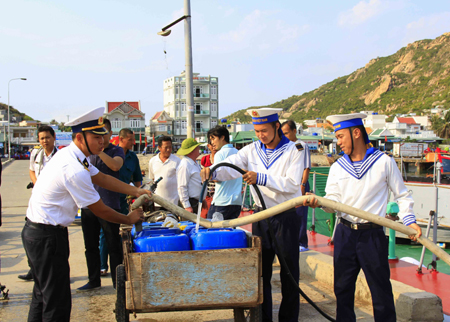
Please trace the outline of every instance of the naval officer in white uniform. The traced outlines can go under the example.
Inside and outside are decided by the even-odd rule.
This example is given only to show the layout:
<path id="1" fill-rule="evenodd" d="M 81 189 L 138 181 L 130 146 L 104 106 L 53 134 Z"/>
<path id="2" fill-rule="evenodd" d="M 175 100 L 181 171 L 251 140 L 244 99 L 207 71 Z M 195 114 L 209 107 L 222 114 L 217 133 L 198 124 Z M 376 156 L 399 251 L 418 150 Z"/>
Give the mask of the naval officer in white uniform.
<path id="1" fill-rule="evenodd" d="M 150 192 L 124 183 L 100 172 L 86 160 L 89 155 L 101 153 L 103 146 L 103 136 L 106 132 L 103 126 L 102 116 L 105 108 L 97 108 L 64 125 L 72 126 L 73 136 L 73 142 L 67 147 L 59 151 L 52 159 L 51 166 L 44 167 L 34 187 L 27 211 L 27 220 L 22 233 L 22 239 L 31 268 L 35 283 L 29 312 L 28 321 L 69 321 L 71 309 L 70 270 L 68 259 L 69 253 L 68 226 L 74 221 L 78 208 L 88 207 L 94 214 L 103 219 L 117 223 L 132 224 L 143 220 L 143 213 L 141 209 L 132 212 L 126 216 L 115 211 L 104 204 L 93 186 L 94 183 L 106 189 L 131 195 L 138 196 Z"/>
<path id="2" fill-rule="evenodd" d="M 284 136 L 281 130 L 281 125 L 278 119 L 278 114 L 282 109 L 263 108 L 248 110 L 254 124 L 255 134 L 260 140 L 242 148 L 238 153 L 227 157 L 223 162 L 230 163 L 249 171 L 241 178 L 249 184 L 257 184 L 268 209 L 269 208 L 296 197 L 301 196 L 301 183 L 304 166 L 304 155 L 299 152 L 294 143 Z M 290 271 L 298 286 L 293 284 L 285 270 L 281 268 L 280 274 L 282 286 L 282 299 L 279 311 L 279 322 L 298 321 L 299 307 L 299 293 L 298 289 L 299 273 L 299 232 L 300 224 L 294 208 L 268 219 L 273 227 L 276 238 L 282 253 L 277 255 L 285 258 Z M 269 234 L 268 222 L 265 220 L 252 225 L 252 233 L 262 238 L 263 305 L 263 321 L 272 321 L 272 301 L 271 288 L 272 266 L 276 251 L 274 243 Z M 229 167 L 219 167 L 212 176 L 214 180 L 225 181 L 235 179 L 242 175 Z M 251 191 L 258 210 L 262 210 L 262 205 L 252 186 Z M 202 171 L 202 181 L 209 177 L 210 169 L 205 167 Z"/>
<path id="3" fill-rule="evenodd" d="M 389 190 L 391 190 L 400 210 L 399 215 L 404 224 L 416 230 L 417 234 L 409 237 L 413 240 L 421 236 L 421 229 L 416 223 L 413 208 L 414 201 L 404 184 L 401 175 L 393 158 L 370 146 L 370 142 L 362 121 L 368 115 L 361 113 L 328 116 L 327 120 L 333 124 L 338 144 L 345 154 L 332 165 L 329 174 L 326 187 L 326 198 L 385 217 Z M 336 228 L 334 243 L 334 289 L 337 302 L 336 321 L 355 321 L 354 304 L 355 283 L 360 270 L 363 270 L 372 295 L 375 321 L 380 322 L 396 321 L 396 315 L 390 279 L 390 270 L 388 260 L 388 241 L 381 226 L 366 221 L 344 213 L 337 213 L 341 218 L 340 224 Z M 310 203 L 305 201 L 304 205 L 316 207 L 318 202 L 313 198 Z M 325 211 L 332 213 L 335 210 L 324 208 Z"/>

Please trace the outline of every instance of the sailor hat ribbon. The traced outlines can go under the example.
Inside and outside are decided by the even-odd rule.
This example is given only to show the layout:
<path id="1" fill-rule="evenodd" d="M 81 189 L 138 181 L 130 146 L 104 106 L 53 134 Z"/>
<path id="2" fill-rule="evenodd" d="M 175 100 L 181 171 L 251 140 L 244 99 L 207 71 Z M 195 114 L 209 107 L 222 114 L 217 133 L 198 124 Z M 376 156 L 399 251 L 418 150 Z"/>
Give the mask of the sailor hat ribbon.
<path id="1" fill-rule="evenodd" d="M 362 119 L 366 118 L 367 116 L 366 114 L 362 113 L 354 113 L 352 114 L 332 115 L 327 117 L 326 120 L 330 123 L 331 123 L 333 127 L 335 132 L 340 130 L 342 129 L 363 125 L 363 123 Z"/>
<path id="2" fill-rule="evenodd" d="M 254 125 L 269 123 L 270 123 L 274 122 L 279 120 L 278 113 L 282 111 L 282 109 L 278 108 L 261 108 L 259 109 L 251 109 L 247 110 L 247 113 L 252 117 L 252 121 Z"/>
<path id="3" fill-rule="evenodd" d="M 72 126 L 72 133 L 87 132 L 91 132 L 91 133 L 103 135 L 107 133 L 107 131 L 104 127 L 103 120 L 104 107 L 99 107 L 84 114 L 80 116 L 69 122 L 65 122 L 65 126 Z"/>
<path id="4" fill-rule="evenodd" d="M 355 113 L 351 114 L 333 115 L 327 117 L 326 120 L 331 123 L 333 127 L 335 132 L 340 130 L 357 126 L 363 126 L 363 119 L 367 117 L 367 115 L 363 113 Z M 366 131 L 364 129 L 363 133 L 363 137 L 366 144 L 370 144 L 370 141 Z"/>

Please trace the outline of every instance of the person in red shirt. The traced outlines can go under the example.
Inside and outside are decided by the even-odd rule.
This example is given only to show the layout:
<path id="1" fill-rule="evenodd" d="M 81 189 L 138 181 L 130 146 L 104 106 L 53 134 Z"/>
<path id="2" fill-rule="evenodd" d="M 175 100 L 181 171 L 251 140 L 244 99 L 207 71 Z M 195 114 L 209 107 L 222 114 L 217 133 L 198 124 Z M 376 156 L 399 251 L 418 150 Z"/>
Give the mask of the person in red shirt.
<path id="1" fill-rule="evenodd" d="M 214 156 L 217 151 L 216 151 L 210 143 L 208 143 L 207 146 L 208 148 L 211 152 L 211 154 L 206 155 L 202 157 L 201 162 L 201 166 L 204 167 L 211 167 L 214 162 Z"/>

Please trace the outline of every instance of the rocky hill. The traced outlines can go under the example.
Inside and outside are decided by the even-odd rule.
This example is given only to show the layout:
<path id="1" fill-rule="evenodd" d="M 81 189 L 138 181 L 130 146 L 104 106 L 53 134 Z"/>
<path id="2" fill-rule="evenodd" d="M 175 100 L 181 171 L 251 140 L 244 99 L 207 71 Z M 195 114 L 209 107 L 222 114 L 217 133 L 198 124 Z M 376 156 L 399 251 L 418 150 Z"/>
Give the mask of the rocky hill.
<path id="1" fill-rule="evenodd" d="M 371 60 L 363 67 L 346 76 L 340 77 L 310 92 L 293 96 L 267 106 L 249 107 L 250 108 L 271 107 L 284 109 L 281 118 L 289 118 L 299 122 L 332 114 L 357 112 L 363 110 L 369 110 L 388 115 L 400 114 L 414 112 L 419 115 L 425 110 L 441 104 L 444 108 L 450 108 L 450 31 L 433 40 L 426 39 L 409 44 L 392 55 L 385 57 L 378 57 Z M 242 109 L 226 117 L 230 121 L 238 118 L 241 122 L 248 122 L 252 119 Z"/>
<path id="2" fill-rule="evenodd" d="M 18 110 L 11 106 L 10 108 L 10 112 L 11 116 L 19 116 L 24 120 L 32 120 L 34 119 L 30 117 L 24 113 L 19 112 Z M 7 104 L 1 103 L 0 104 L 0 110 L 7 110 L 8 106 Z M 5 116 L 5 120 L 7 120 L 7 116 Z"/>

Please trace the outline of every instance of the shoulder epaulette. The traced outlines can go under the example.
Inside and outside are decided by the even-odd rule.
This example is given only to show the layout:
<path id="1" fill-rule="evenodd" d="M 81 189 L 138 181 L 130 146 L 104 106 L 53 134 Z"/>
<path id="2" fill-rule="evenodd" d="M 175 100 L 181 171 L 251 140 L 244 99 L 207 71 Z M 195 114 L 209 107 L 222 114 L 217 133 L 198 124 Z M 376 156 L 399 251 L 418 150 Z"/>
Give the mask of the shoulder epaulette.
<path id="1" fill-rule="evenodd" d="M 297 143 L 296 146 L 296 147 L 298 150 L 299 151 L 303 151 L 304 149 L 303 145 L 301 143 Z"/>

